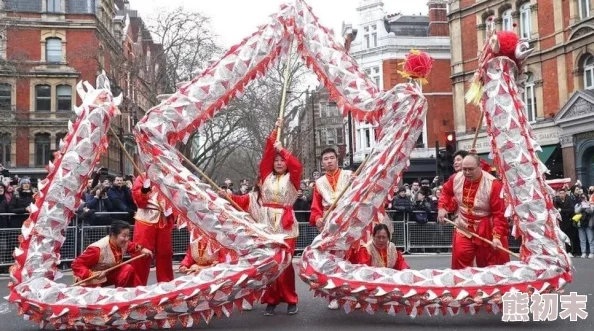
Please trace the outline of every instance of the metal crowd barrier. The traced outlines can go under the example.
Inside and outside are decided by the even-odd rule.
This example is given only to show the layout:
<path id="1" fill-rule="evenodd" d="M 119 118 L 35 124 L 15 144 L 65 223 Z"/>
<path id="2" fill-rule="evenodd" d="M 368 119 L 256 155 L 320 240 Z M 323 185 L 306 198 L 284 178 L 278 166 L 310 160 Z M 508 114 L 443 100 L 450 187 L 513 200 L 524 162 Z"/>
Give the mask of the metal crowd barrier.
<path id="1" fill-rule="evenodd" d="M 408 253 L 427 252 L 438 252 L 451 249 L 454 228 L 450 225 L 440 225 L 435 222 L 436 216 L 435 211 L 428 215 L 429 221 L 423 224 L 416 222 L 414 218 L 418 212 L 402 212 L 388 209 L 387 213 L 394 225 L 394 232 L 391 238 L 395 245 L 403 251 Z M 109 225 L 86 225 L 76 217 L 68 227 L 65 235 L 66 239 L 61 249 L 61 261 L 70 262 L 91 244 L 107 235 L 109 229 Z M 21 233 L 21 228 L 0 228 L 0 268 L 14 264 L 12 254 L 18 243 L 18 238 Z M 319 233 L 317 228 L 309 225 L 309 211 L 296 211 L 300 233 L 296 245 L 296 252 L 301 252 L 312 243 L 314 239 Z M 186 252 L 189 241 L 189 233 L 186 228 L 172 230 L 172 237 L 173 255 L 182 257 Z M 97 216 L 108 216 L 114 219 L 122 218 L 129 221 L 130 217 L 128 213 L 96 213 Z M 517 251 L 521 247 L 521 239 L 517 240 L 510 236 L 509 240 L 510 250 Z M 0 217 L 9 217 L 16 214 L 0 214 Z"/>

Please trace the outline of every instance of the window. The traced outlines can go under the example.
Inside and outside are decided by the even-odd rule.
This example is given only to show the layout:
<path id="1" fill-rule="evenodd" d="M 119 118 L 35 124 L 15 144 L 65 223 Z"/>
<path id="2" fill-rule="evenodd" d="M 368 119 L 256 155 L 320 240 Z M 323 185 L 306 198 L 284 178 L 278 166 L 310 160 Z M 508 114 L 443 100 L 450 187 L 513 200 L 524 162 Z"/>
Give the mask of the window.
<path id="1" fill-rule="evenodd" d="M 377 27 L 376 25 L 372 25 L 372 33 L 371 35 L 372 47 L 377 47 Z"/>
<path id="2" fill-rule="evenodd" d="M 43 112 L 47 112 L 51 111 L 51 87 L 48 85 L 37 85 L 35 89 L 36 107 L 36 111 Z"/>
<path id="3" fill-rule="evenodd" d="M 512 31 L 513 29 L 513 25 L 512 10 L 510 9 L 505 11 L 504 10 L 502 17 L 502 30 L 507 31 Z"/>
<path id="4" fill-rule="evenodd" d="M 35 165 L 39 167 L 43 167 L 49 163 L 51 153 L 50 146 L 50 135 L 46 133 L 40 134 L 35 134 Z"/>
<path id="5" fill-rule="evenodd" d="M 67 85 L 60 85 L 56 87 L 57 103 L 57 111 L 71 111 L 72 109 L 72 91 L 71 86 Z"/>
<path id="6" fill-rule="evenodd" d="M 364 36 L 366 48 L 369 49 L 370 47 L 370 42 L 369 35 L 366 35 Z"/>
<path id="7" fill-rule="evenodd" d="M 582 20 L 589 17 L 590 9 L 590 0 L 578 0 L 579 4 L 579 11 L 580 19 L 582 19 Z"/>
<path id="8" fill-rule="evenodd" d="M 520 7 L 520 38 L 529 39 L 530 39 L 531 31 L 531 13 L 530 4 L 526 3 Z"/>
<path id="9" fill-rule="evenodd" d="M 328 145 L 335 145 L 336 143 L 336 129 L 332 128 L 328 129 L 327 128 L 326 143 Z"/>
<path id="10" fill-rule="evenodd" d="M 60 150 L 60 143 L 62 139 L 66 136 L 66 133 L 57 133 L 56 135 L 55 144 L 55 148 L 56 150 Z"/>
<path id="11" fill-rule="evenodd" d="M 0 84 L 0 110 L 6 110 L 10 108 L 12 104 L 11 91 L 11 85 L 7 84 Z"/>
<path id="12" fill-rule="evenodd" d="M 532 122 L 536 121 L 536 104 L 535 93 L 534 76 L 528 72 L 528 77 L 525 86 L 524 92 L 522 98 L 525 104 L 526 114 L 528 121 Z"/>
<path id="13" fill-rule="evenodd" d="M 344 144 L 344 135 L 343 128 L 338 128 L 337 130 L 336 128 L 337 134 L 337 144 Z"/>
<path id="14" fill-rule="evenodd" d="M 366 128 L 361 130 L 361 144 L 362 148 L 370 148 L 371 146 L 371 128 Z"/>
<path id="15" fill-rule="evenodd" d="M 61 10 L 61 0 L 46 0 L 47 10 L 47 12 L 60 12 Z"/>
<path id="16" fill-rule="evenodd" d="M 11 156 L 11 135 L 8 133 L 0 133 L 0 162 L 3 166 L 8 168 L 10 166 Z"/>
<path id="17" fill-rule="evenodd" d="M 328 112 L 330 115 L 328 116 L 340 116 L 340 114 L 338 110 L 337 105 L 335 102 L 329 102 L 328 105 Z"/>
<path id="18" fill-rule="evenodd" d="M 584 67 L 584 88 L 587 90 L 593 90 L 594 88 L 594 56 L 590 55 L 588 55 L 584 62 L 583 69 Z"/>
<path id="19" fill-rule="evenodd" d="M 322 129 L 324 130 L 321 130 L 321 143 L 325 144 L 327 140 L 327 134 L 326 129 Z"/>
<path id="20" fill-rule="evenodd" d="M 62 43 L 61 39 L 57 38 L 47 38 L 46 41 L 46 62 L 51 63 L 58 63 L 62 62 Z"/>

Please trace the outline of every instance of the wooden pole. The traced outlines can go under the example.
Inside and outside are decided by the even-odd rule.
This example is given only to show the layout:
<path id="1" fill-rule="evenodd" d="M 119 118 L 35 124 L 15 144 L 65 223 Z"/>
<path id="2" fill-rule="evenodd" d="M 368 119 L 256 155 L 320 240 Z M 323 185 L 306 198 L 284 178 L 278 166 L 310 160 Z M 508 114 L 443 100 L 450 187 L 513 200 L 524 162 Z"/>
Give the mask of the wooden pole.
<path id="1" fill-rule="evenodd" d="M 184 155 L 180 152 L 176 150 L 177 153 L 179 157 L 181 157 L 183 161 L 184 161 L 196 172 L 210 184 L 213 188 L 217 190 L 217 193 L 222 190 L 216 183 L 205 174 L 192 162 Z M 230 198 L 228 194 L 226 196 L 227 201 L 229 202 L 238 210 L 245 212 L 237 203 Z"/>
<path id="2" fill-rule="evenodd" d="M 479 132 L 483 122 L 484 116 L 484 111 L 482 105 L 482 103 L 479 108 L 480 108 L 480 115 L 479 120 L 476 131 L 475 132 L 474 138 L 471 146 L 472 146 L 470 151 L 476 151 L 476 144 L 478 137 Z"/>
<path id="3" fill-rule="evenodd" d="M 284 121 L 284 114 L 286 106 L 286 98 L 288 86 L 289 78 L 291 63 L 291 58 L 293 51 L 293 41 L 292 39 L 288 53 L 288 57 L 286 62 L 286 66 L 284 72 L 284 80 L 281 97 L 281 101 L 278 120 Z M 277 134 L 276 141 L 280 141 L 282 130 L 282 124 L 278 129 Z"/>
<path id="4" fill-rule="evenodd" d="M 466 230 L 460 227 L 454 222 L 448 219 L 444 218 L 444 221 L 452 225 L 457 229 L 469 235 L 493 246 L 493 242 L 487 239 L 482 237 L 475 233 Z M 519 259 L 521 259 L 520 255 L 509 250 L 504 247 L 500 246 L 494 246 L 497 248 Z"/>
<path id="5" fill-rule="evenodd" d="M 139 175 L 143 173 L 135 162 L 131 155 L 130 155 L 121 141 L 111 126 L 109 128 L 110 132 L 115 138 L 120 147 L 123 151 L 131 163 L 138 174 Z M 122 171 L 123 173 L 123 168 Z"/>
<path id="6" fill-rule="evenodd" d="M 106 275 L 109 272 L 114 270 L 122 266 L 130 263 L 134 261 L 143 257 L 147 256 L 148 255 L 143 253 L 139 255 L 121 263 L 105 270 L 103 271 Z M 92 276 L 78 282 L 70 286 L 78 286 L 94 279 L 99 275 L 97 274 Z"/>

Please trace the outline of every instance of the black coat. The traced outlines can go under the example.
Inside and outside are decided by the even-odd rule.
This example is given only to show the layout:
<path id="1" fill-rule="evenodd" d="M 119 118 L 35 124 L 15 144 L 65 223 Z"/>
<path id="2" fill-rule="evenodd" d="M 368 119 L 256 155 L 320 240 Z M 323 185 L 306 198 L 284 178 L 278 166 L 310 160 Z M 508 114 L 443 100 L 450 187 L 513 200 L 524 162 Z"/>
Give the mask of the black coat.
<path id="1" fill-rule="evenodd" d="M 560 213 L 562 218 L 562 222 L 565 223 L 570 223 L 572 222 L 571 218 L 573 217 L 574 213 L 574 208 L 575 204 L 569 196 L 566 196 L 564 201 L 562 201 L 559 197 L 555 197 L 554 202 L 554 204 L 555 208 L 560 209 Z"/>
<path id="2" fill-rule="evenodd" d="M 30 206 L 33 201 L 33 195 L 32 191 L 26 192 L 19 190 L 18 193 L 18 197 L 13 197 L 13 198 L 8 205 L 8 212 L 10 213 L 21 214 L 19 215 L 11 216 L 9 222 L 9 227 L 16 228 L 21 227 L 23 223 L 29 216 L 26 208 Z"/>

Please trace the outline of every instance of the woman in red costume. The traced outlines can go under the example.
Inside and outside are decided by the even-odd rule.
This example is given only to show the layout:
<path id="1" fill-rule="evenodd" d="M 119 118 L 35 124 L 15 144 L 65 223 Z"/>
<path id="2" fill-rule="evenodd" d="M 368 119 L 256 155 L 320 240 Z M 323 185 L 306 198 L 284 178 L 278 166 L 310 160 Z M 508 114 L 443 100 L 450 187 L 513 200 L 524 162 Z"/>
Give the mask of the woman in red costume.
<path id="1" fill-rule="evenodd" d="M 87 249 L 72 262 L 72 268 L 75 282 L 95 276 L 93 279 L 81 285 L 91 287 L 104 287 L 112 285 L 116 287 L 134 287 L 142 285 L 134 268 L 129 263 L 107 273 L 104 271 L 123 262 L 123 256 L 127 253 L 135 255 L 142 254 L 146 254 L 152 257 L 152 252 L 129 240 L 130 236 L 130 226 L 127 222 L 116 220 L 112 222 L 109 235 L 88 246 Z"/>
<path id="2" fill-rule="evenodd" d="M 371 242 L 359 249 L 356 255 L 356 259 L 359 264 L 363 264 L 374 267 L 378 267 L 389 268 L 399 270 L 409 269 L 408 265 L 400 251 L 396 248 L 395 244 L 390 241 L 391 235 L 388 228 L 385 224 L 381 223 L 374 226 L 372 234 L 373 238 Z"/>
<path id="3" fill-rule="evenodd" d="M 260 223 L 268 225 L 274 233 L 286 235 L 285 241 L 293 254 L 299 232 L 298 225 L 293 209 L 293 205 L 297 198 L 302 171 L 302 166 L 299 160 L 283 147 L 281 143 L 276 140 L 278 127 L 282 124 L 282 120 L 277 120 L 275 129 L 267 140 L 260 166 L 260 177 L 262 181 L 260 185 L 260 193 L 238 196 L 234 195 L 230 196 L 243 210 L 249 212 L 254 219 Z M 267 304 L 265 315 L 269 316 L 274 315 L 274 310 L 280 302 L 288 303 L 287 314 L 292 315 L 298 312 L 297 304 L 298 298 L 295 288 L 295 272 L 291 263 L 277 279 L 277 280 L 268 286 L 261 301 Z M 227 195 L 223 192 L 218 193 L 222 195 Z"/>

